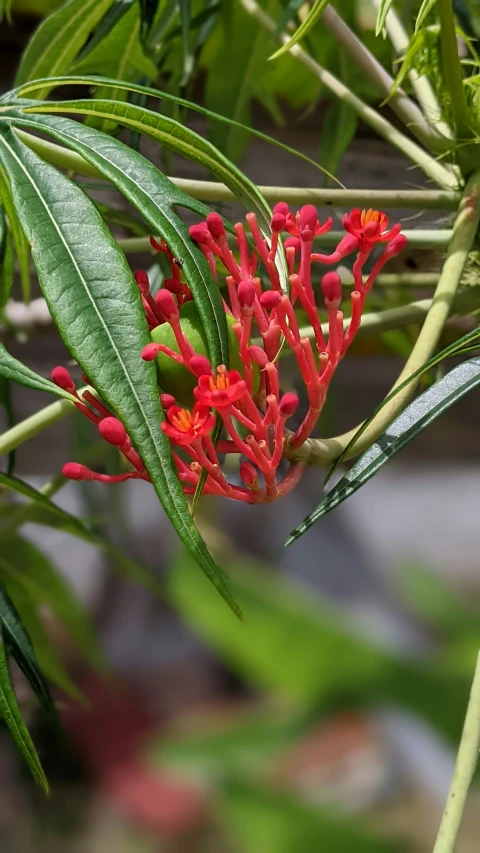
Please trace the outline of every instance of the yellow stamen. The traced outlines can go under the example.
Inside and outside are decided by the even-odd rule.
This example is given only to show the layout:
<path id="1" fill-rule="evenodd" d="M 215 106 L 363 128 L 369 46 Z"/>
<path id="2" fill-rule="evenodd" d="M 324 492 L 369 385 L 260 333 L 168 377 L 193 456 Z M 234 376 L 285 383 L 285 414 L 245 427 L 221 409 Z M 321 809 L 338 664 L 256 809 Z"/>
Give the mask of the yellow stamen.
<path id="1" fill-rule="evenodd" d="M 365 208 L 361 213 L 360 218 L 361 226 L 364 227 L 368 223 L 373 221 L 379 223 L 382 231 L 384 230 L 387 224 L 387 218 L 385 214 L 377 210 L 371 208 L 367 210 Z"/>
<path id="2" fill-rule="evenodd" d="M 218 371 L 218 374 L 216 380 L 214 377 L 210 377 L 209 384 L 211 391 L 227 391 L 230 387 L 230 381 L 228 376 L 226 373 Z"/>

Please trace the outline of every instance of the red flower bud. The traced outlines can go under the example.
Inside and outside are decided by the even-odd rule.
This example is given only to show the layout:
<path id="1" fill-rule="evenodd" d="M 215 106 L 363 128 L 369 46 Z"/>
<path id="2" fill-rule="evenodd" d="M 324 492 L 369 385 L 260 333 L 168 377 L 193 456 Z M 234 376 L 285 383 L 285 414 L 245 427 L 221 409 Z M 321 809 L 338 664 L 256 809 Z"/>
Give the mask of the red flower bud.
<path id="1" fill-rule="evenodd" d="M 250 462 L 245 461 L 240 464 L 240 476 L 243 482 L 248 486 L 253 486 L 257 482 L 258 478 L 258 473 L 254 466 Z"/>
<path id="2" fill-rule="evenodd" d="M 294 248 L 296 252 L 300 249 L 300 241 L 298 237 L 294 236 L 287 238 L 284 242 L 284 247 L 285 249 L 290 248 Z"/>
<path id="3" fill-rule="evenodd" d="M 160 394 L 160 399 L 163 409 L 166 411 L 174 405 L 175 405 L 175 399 L 172 395 L 165 393 Z"/>
<path id="4" fill-rule="evenodd" d="M 281 213 L 277 212 L 273 214 L 271 220 L 271 224 L 270 222 L 272 232 L 280 233 L 285 230 L 286 216 Z"/>
<path id="5" fill-rule="evenodd" d="M 206 356 L 200 355 L 195 355 L 191 358 L 190 365 L 191 369 L 197 377 L 204 375 L 212 375 L 212 368 L 211 364 L 209 360 Z"/>
<path id="6" fill-rule="evenodd" d="M 162 288 L 155 296 L 155 302 L 165 319 L 170 322 L 178 320 L 179 314 L 179 310 L 176 302 L 170 291 Z"/>
<path id="7" fill-rule="evenodd" d="M 337 309 L 341 302 L 342 292 L 340 276 L 335 271 L 330 271 L 323 276 L 321 285 L 327 308 Z"/>
<path id="8" fill-rule="evenodd" d="M 288 392 L 281 397 L 279 404 L 279 412 L 284 418 L 288 418 L 294 414 L 299 404 L 299 398 L 294 392 Z"/>
<path id="9" fill-rule="evenodd" d="M 280 202 L 276 203 L 273 209 L 273 214 L 279 214 L 284 216 L 285 218 L 289 213 L 289 205 L 285 202 Z"/>
<path id="10" fill-rule="evenodd" d="M 207 215 L 206 222 L 209 231 L 212 236 L 215 240 L 218 240 L 225 236 L 225 229 L 222 218 L 217 212 L 212 212 Z"/>
<path id="11" fill-rule="evenodd" d="M 204 223 L 198 223 L 200 224 L 195 224 L 189 227 L 189 234 L 192 239 L 200 244 L 204 244 L 209 245 L 212 241 L 212 236 L 206 224 Z"/>
<path id="12" fill-rule="evenodd" d="M 385 255 L 390 258 L 394 257 L 401 253 L 405 248 L 408 242 L 407 238 L 402 234 L 397 234 L 387 245 L 384 251 Z"/>
<path id="13" fill-rule="evenodd" d="M 303 205 L 298 214 L 298 221 L 300 233 L 300 237 L 304 240 L 311 241 L 315 235 L 316 231 L 318 218 L 317 215 L 317 211 L 313 204 Z"/>
<path id="14" fill-rule="evenodd" d="M 126 444 L 129 440 L 126 430 L 121 421 L 114 417 L 106 417 L 101 420 L 98 425 L 98 429 L 102 437 L 109 443 L 115 446 L 120 447 Z"/>
<path id="15" fill-rule="evenodd" d="M 56 366 L 51 373 L 51 378 L 56 385 L 64 390 L 74 394 L 76 391 L 76 386 L 68 370 L 61 366 Z"/>
<path id="16" fill-rule="evenodd" d="M 141 270 L 136 272 L 134 276 L 140 291 L 143 295 L 149 292 L 149 281 L 147 273 Z"/>
<path id="17" fill-rule="evenodd" d="M 241 281 L 238 286 L 238 298 L 241 309 L 246 313 L 249 314 L 253 313 L 253 308 L 255 301 L 255 289 L 252 283 L 248 281 Z"/>
<path id="18" fill-rule="evenodd" d="M 154 360 L 160 351 L 160 344 L 150 343 L 144 347 L 141 353 L 141 358 L 146 361 L 150 361 Z"/>
<path id="19" fill-rule="evenodd" d="M 336 252 L 343 258 L 350 254 L 357 249 L 358 245 L 358 241 L 357 237 L 352 234 L 346 234 L 339 243 L 336 248 Z"/>
<path id="20" fill-rule="evenodd" d="M 265 291 L 260 297 L 260 303 L 265 310 L 270 311 L 277 307 L 281 300 L 281 295 L 276 291 Z"/>
<path id="21" fill-rule="evenodd" d="M 94 478 L 94 473 L 90 469 L 83 465 L 75 462 L 65 463 L 62 470 L 63 476 L 70 479 L 85 481 L 90 480 Z"/>
<path id="22" fill-rule="evenodd" d="M 268 361 L 268 357 L 264 350 L 259 346 L 255 345 L 251 345 L 248 349 L 248 353 L 252 361 L 261 367 L 264 368 Z"/>
<path id="23" fill-rule="evenodd" d="M 166 278 L 163 283 L 163 288 L 164 288 L 174 294 L 178 294 L 183 291 L 184 286 L 181 282 L 176 279 L 172 278 Z"/>

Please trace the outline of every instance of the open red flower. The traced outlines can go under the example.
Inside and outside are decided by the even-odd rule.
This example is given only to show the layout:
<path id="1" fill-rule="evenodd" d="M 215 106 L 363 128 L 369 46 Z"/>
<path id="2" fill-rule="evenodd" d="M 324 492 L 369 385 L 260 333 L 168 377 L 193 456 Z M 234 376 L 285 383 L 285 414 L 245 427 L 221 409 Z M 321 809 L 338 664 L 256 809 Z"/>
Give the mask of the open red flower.
<path id="1" fill-rule="evenodd" d="M 343 223 L 345 230 L 357 238 L 360 252 L 365 254 L 370 252 L 377 243 L 382 242 L 388 242 L 400 232 L 401 224 L 396 224 L 388 232 L 388 217 L 385 213 L 371 208 L 367 210 L 354 209 L 343 217 Z"/>
<path id="2" fill-rule="evenodd" d="M 191 444 L 198 439 L 212 430 L 215 423 L 215 418 L 213 414 L 210 410 L 200 403 L 196 403 L 192 412 L 177 406 L 172 406 L 167 410 L 166 415 L 169 422 L 165 421 L 161 423 L 161 427 L 164 433 L 169 437 L 171 441 L 178 445 L 186 445 Z"/>
<path id="3" fill-rule="evenodd" d="M 209 375 L 203 375 L 199 377 L 198 385 L 194 390 L 195 396 L 199 402 L 205 406 L 217 408 L 221 408 L 226 407 L 236 402 L 243 397 L 246 389 L 246 385 L 239 372 L 235 370 L 228 371 L 224 365 L 220 365 L 217 369 L 217 376 Z"/>

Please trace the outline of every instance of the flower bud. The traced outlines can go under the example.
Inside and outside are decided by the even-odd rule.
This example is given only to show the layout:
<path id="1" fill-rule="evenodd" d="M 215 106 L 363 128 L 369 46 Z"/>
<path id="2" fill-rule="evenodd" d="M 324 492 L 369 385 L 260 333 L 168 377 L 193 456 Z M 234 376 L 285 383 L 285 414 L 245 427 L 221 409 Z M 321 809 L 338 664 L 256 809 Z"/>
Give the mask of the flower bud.
<path id="1" fill-rule="evenodd" d="M 212 236 L 216 241 L 224 237 L 225 237 L 225 229 L 222 218 L 217 212 L 212 212 L 207 215 L 206 220 L 206 224 L 209 231 Z"/>
<path id="2" fill-rule="evenodd" d="M 205 375 L 212 375 L 212 368 L 211 364 L 209 360 L 206 356 L 200 355 L 194 355 L 190 361 L 190 366 L 194 374 L 198 377 Z"/>
<path id="3" fill-rule="evenodd" d="M 191 238 L 195 241 L 200 244 L 210 245 L 212 241 L 212 236 L 206 224 L 201 222 L 200 224 L 196 224 L 189 227 L 189 233 Z"/>
<path id="4" fill-rule="evenodd" d="M 352 234 L 346 234 L 339 243 L 336 248 L 336 252 L 343 258 L 350 254 L 356 250 L 358 246 L 358 239 Z"/>
<path id="5" fill-rule="evenodd" d="M 281 300 L 281 295 L 276 291 L 269 290 L 271 291 L 265 291 L 260 297 L 260 303 L 265 310 L 271 311 L 277 307 Z"/>
<path id="6" fill-rule="evenodd" d="M 170 322 L 178 320 L 179 314 L 179 310 L 176 302 L 171 292 L 168 290 L 161 288 L 155 296 L 155 302 L 165 319 Z"/>
<path id="7" fill-rule="evenodd" d="M 330 309 L 337 310 L 341 302 L 342 295 L 341 280 L 337 272 L 330 271 L 323 276 L 321 285 L 327 308 Z"/>
<path id="8" fill-rule="evenodd" d="M 282 417 L 288 418 L 294 414 L 299 404 L 299 398 L 294 392 L 288 392 L 281 397 L 279 404 L 279 412 Z"/>
<path id="9" fill-rule="evenodd" d="M 238 286 L 237 294 L 240 306 L 243 312 L 247 314 L 252 314 L 255 301 L 255 289 L 252 283 L 248 281 L 241 281 Z"/>
<path id="10" fill-rule="evenodd" d="M 94 474 L 90 469 L 83 465 L 75 462 L 65 463 L 62 470 L 63 476 L 70 479 L 84 481 L 90 480 L 94 478 Z"/>
<path id="11" fill-rule="evenodd" d="M 284 242 L 284 247 L 285 249 L 289 248 L 293 248 L 296 253 L 300 248 L 300 241 L 298 237 L 294 236 L 287 238 Z"/>
<path id="12" fill-rule="evenodd" d="M 314 205 L 309 204 L 303 206 L 298 213 L 298 222 L 301 240 L 302 239 L 306 241 L 311 241 L 315 235 L 318 220 L 317 211 Z"/>
<path id="13" fill-rule="evenodd" d="M 57 366 L 52 370 L 51 375 L 52 380 L 56 385 L 64 390 L 73 394 L 76 392 L 76 386 L 68 370 L 61 366 Z"/>
<path id="14" fill-rule="evenodd" d="M 260 346 L 256 345 L 251 345 L 248 349 L 248 353 L 251 359 L 254 363 L 258 365 L 263 369 L 268 362 L 268 357 L 264 350 Z"/>
<path id="15" fill-rule="evenodd" d="M 172 278 L 168 278 L 163 281 L 163 288 L 169 291 L 174 294 L 178 294 L 183 291 L 184 286 L 181 282 L 176 279 Z"/>
<path id="16" fill-rule="evenodd" d="M 286 218 L 284 214 L 277 212 L 275 212 L 272 217 L 270 223 L 272 232 L 279 233 L 285 230 Z"/>
<path id="17" fill-rule="evenodd" d="M 240 464 L 240 476 L 243 482 L 248 486 L 253 486 L 257 482 L 258 478 L 258 474 L 256 468 L 249 462 L 245 461 Z"/>
<path id="18" fill-rule="evenodd" d="M 146 361 L 153 361 L 157 356 L 160 351 L 160 345 L 154 343 L 150 343 L 144 347 L 141 353 L 141 358 Z"/>
<path id="19" fill-rule="evenodd" d="M 175 405 L 175 398 L 171 394 L 163 393 L 160 395 L 160 399 L 163 409 L 166 411 L 174 405 Z"/>
<path id="20" fill-rule="evenodd" d="M 149 292 L 149 281 L 147 273 L 142 270 L 136 271 L 134 276 L 139 289 L 142 294 L 145 294 Z"/>
<path id="21" fill-rule="evenodd" d="M 405 248 L 408 242 L 407 238 L 402 234 L 398 234 L 388 243 L 384 251 L 385 255 L 390 258 L 394 257 L 401 253 Z"/>
<path id="22" fill-rule="evenodd" d="M 289 205 L 285 202 L 279 202 L 277 203 L 276 203 L 273 209 L 273 213 L 274 215 L 279 214 L 284 216 L 285 218 L 289 213 Z"/>
<path id="23" fill-rule="evenodd" d="M 126 430 L 121 421 L 114 417 L 105 417 L 98 423 L 98 430 L 103 438 L 109 443 L 117 447 L 123 447 L 129 440 Z"/>

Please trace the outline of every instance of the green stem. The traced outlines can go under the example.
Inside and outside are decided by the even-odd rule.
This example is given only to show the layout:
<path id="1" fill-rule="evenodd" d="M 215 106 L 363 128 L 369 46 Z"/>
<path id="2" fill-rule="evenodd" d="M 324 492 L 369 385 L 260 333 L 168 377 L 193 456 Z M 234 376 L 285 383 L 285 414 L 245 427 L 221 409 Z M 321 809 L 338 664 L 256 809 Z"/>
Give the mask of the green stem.
<path id="1" fill-rule="evenodd" d="M 18 423 L 11 429 L 0 436 L 0 456 L 8 453 L 56 422 L 75 411 L 75 405 L 67 400 L 59 400 L 32 415 L 28 418 Z"/>
<path id="2" fill-rule="evenodd" d="M 457 289 L 460 283 L 468 256 L 477 232 L 480 215 L 480 171 L 474 173 L 468 181 L 454 226 L 446 258 L 434 296 L 420 333 L 402 372 L 395 383 L 394 388 L 405 380 L 430 358 L 434 351 L 451 310 Z M 409 401 L 413 394 L 418 380 L 414 380 L 393 398 L 380 412 L 349 451 L 348 458 L 361 454 L 379 437 Z M 357 431 L 357 427 L 347 433 L 335 438 L 320 440 L 309 440 L 297 451 L 289 454 L 289 458 L 302 460 L 310 464 L 320 464 L 331 463 L 340 455 Z"/>
<path id="3" fill-rule="evenodd" d="M 465 721 L 452 780 L 433 853 L 454 853 L 469 788 L 476 768 L 480 747 L 480 653 L 477 660 Z"/>
<path id="4" fill-rule="evenodd" d="M 289 53 L 301 62 L 336 96 L 352 107 L 363 121 L 370 125 L 377 133 L 398 149 L 429 176 L 435 183 L 444 188 L 454 189 L 458 188 L 458 181 L 451 169 L 434 159 L 427 152 L 401 132 L 375 110 L 359 98 L 346 86 L 326 69 L 321 66 L 297 44 L 289 48 Z M 246 11 L 266 29 L 277 36 L 283 44 L 288 43 L 289 37 L 285 34 L 278 35 L 275 21 L 262 10 L 255 0 L 239 0 Z"/>
<path id="5" fill-rule="evenodd" d="M 442 230 L 406 230 L 401 232 L 407 237 L 410 248 L 427 249 L 443 249 L 447 247 L 452 237 L 452 229 L 444 229 Z M 141 253 L 151 251 L 151 246 L 148 237 L 118 238 L 118 244 L 126 254 L 130 254 Z M 337 245 L 344 236 L 344 232 L 336 231 L 331 231 L 316 238 L 315 245 L 322 247 L 329 247 Z"/>
<path id="6" fill-rule="evenodd" d="M 285 201 L 292 204 L 314 203 L 318 206 L 365 206 L 378 208 L 456 210 L 461 198 L 461 192 L 442 190 L 375 190 L 365 189 L 347 190 L 295 187 L 259 186 L 259 189 L 269 202 Z M 17 128 L 15 132 L 24 143 L 46 161 L 61 168 L 65 168 L 90 177 L 101 178 L 99 173 L 79 155 L 59 145 L 39 138 Z M 223 184 L 210 181 L 194 180 L 170 177 L 171 181 L 193 197 L 209 202 L 236 201 L 235 194 Z"/>
<path id="7" fill-rule="evenodd" d="M 332 34 L 348 51 L 357 65 L 375 85 L 381 98 L 388 99 L 389 106 L 425 147 L 437 154 L 445 153 L 451 149 L 451 141 L 445 136 L 438 132 L 438 124 L 429 123 L 417 105 L 407 96 L 403 90 L 399 89 L 390 97 L 390 93 L 394 85 L 394 79 L 349 27 L 330 4 L 323 12 L 322 20 Z"/>
<path id="8" fill-rule="evenodd" d="M 453 135 L 450 126 L 442 120 L 441 108 L 430 81 L 426 75 L 420 75 L 413 68 L 408 75 L 412 87 L 427 119 L 431 125 L 435 125 L 439 133 L 451 140 Z M 403 56 L 409 48 L 409 37 L 395 9 L 391 7 L 387 15 L 385 25 L 386 30 L 397 56 Z M 374 0 L 374 4 L 378 11 L 381 4 L 381 0 Z"/>
<path id="9" fill-rule="evenodd" d="M 464 90 L 462 72 L 458 51 L 454 14 L 451 0 L 437 0 L 437 8 L 440 19 L 440 36 L 444 83 L 450 95 L 450 107 L 456 132 L 457 140 L 472 138 L 472 133 L 469 126 L 469 115 Z"/>

